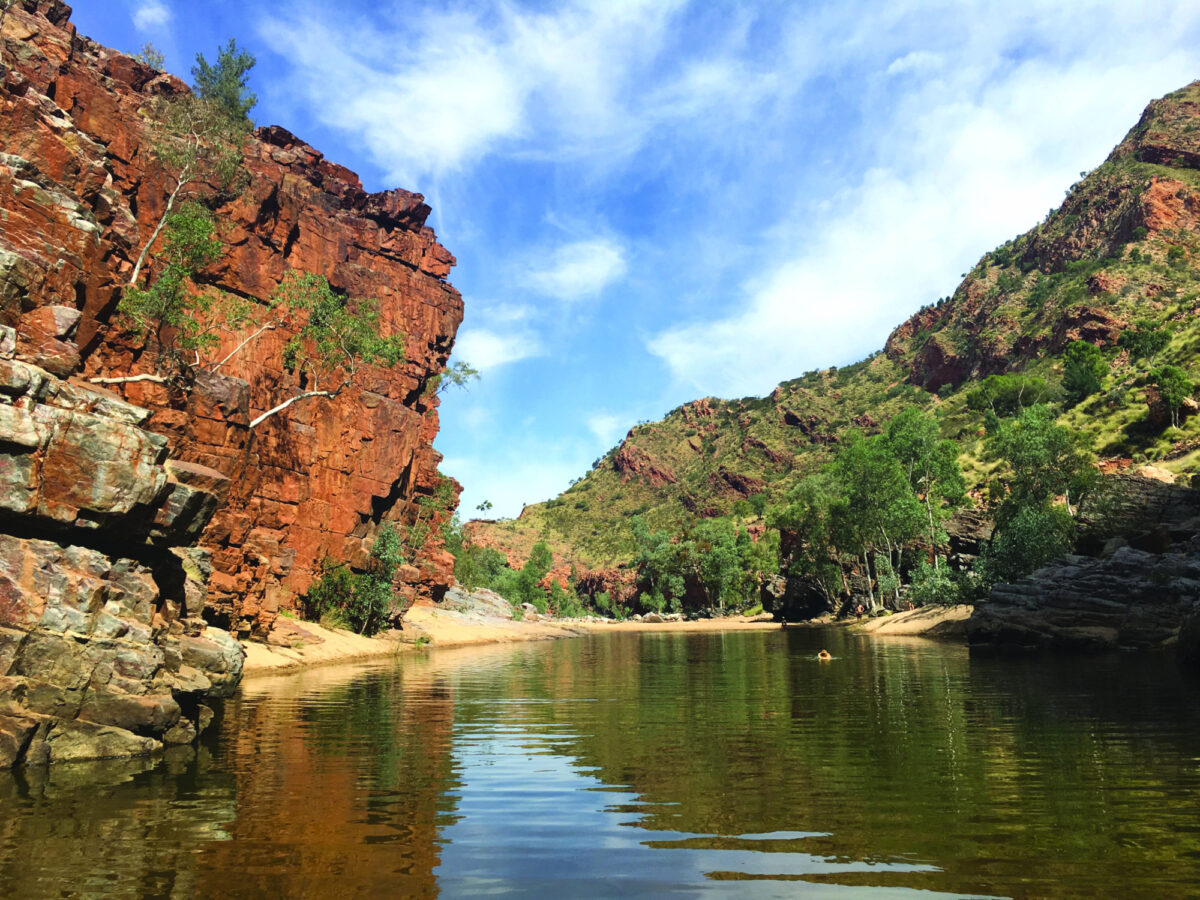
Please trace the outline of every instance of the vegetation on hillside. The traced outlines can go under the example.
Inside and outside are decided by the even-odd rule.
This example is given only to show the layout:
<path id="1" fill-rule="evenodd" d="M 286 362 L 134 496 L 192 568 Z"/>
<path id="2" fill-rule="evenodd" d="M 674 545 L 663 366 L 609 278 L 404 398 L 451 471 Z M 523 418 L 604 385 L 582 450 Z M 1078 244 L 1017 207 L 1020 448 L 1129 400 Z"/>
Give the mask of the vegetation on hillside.
<path id="1" fill-rule="evenodd" d="M 704 522 L 732 516 L 736 505 L 754 498 L 777 509 L 802 502 L 803 531 L 825 541 L 835 523 L 826 510 L 839 490 L 854 491 L 856 478 L 882 477 L 877 488 L 899 498 L 876 458 L 896 417 L 918 415 L 936 442 L 953 441 L 967 505 L 988 506 L 1000 524 L 982 580 L 1013 576 L 1015 561 L 1065 547 L 1071 535 L 1066 520 L 1083 485 L 1064 475 L 1053 503 L 1018 473 L 1032 441 L 1070 435 L 1071 444 L 1057 449 L 1068 458 L 1091 446 L 1100 457 L 1150 462 L 1189 476 L 1200 464 L 1200 416 L 1193 416 L 1194 362 L 1200 336 L 1200 82 L 1155 102 L 1108 160 L 1068 189 L 1065 202 L 1032 230 L 984 255 L 951 296 L 926 306 L 894 331 L 883 352 L 850 366 L 821 370 L 781 384 L 769 397 L 695 401 L 672 411 L 660 422 L 640 424 L 559 497 L 526 508 L 518 520 L 468 523 L 469 539 L 522 560 L 536 541 L 544 541 L 562 561 L 583 570 L 638 566 L 644 552 L 641 529 L 682 542 Z M 876 501 L 881 519 L 838 544 L 873 574 L 871 593 L 878 593 L 877 557 L 917 574 L 922 562 L 902 560 L 895 547 L 937 546 L 935 510 L 949 508 L 935 483 L 928 488 L 908 482 L 926 523 L 917 531 L 908 502 Z M 1023 512 L 998 494 L 1000 482 L 1032 499 Z M 801 549 L 813 574 L 832 571 L 822 554 Z M 933 574 L 943 571 L 937 552 L 924 563 Z M 757 531 L 766 523 L 760 511 L 745 521 Z"/>

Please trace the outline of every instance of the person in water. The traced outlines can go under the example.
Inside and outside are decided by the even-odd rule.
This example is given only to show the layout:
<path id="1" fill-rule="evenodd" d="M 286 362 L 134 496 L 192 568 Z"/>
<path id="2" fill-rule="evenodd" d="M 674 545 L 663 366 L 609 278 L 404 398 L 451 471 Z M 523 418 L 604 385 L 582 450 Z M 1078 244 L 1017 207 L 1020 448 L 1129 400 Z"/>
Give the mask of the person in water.
<path id="1" fill-rule="evenodd" d="M 822 661 L 828 661 L 832 659 L 831 654 L 827 650 L 823 649 L 818 653 L 818 659 Z"/>

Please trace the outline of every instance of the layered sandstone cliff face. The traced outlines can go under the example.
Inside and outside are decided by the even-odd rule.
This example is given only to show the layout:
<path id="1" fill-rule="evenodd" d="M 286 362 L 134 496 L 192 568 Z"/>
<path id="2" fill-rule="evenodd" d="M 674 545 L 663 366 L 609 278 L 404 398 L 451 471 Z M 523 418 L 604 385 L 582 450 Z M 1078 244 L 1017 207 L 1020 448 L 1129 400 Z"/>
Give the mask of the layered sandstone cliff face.
<path id="1" fill-rule="evenodd" d="M 227 491 L 229 481 L 215 470 L 169 458 L 166 438 L 144 428 L 151 413 L 105 393 L 60 379 L 41 368 L 14 358 L 15 331 L 0 325 L 0 767 L 148 753 L 168 744 L 188 744 L 213 719 L 209 698 L 229 695 L 240 680 L 244 650 L 228 633 L 207 626 L 202 616 L 210 554 L 193 545 Z"/>
<path id="2" fill-rule="evenodd" d="M 443 373 L 462 314 L 461 296 L 445 281 L 454 260 L 424 223 L 430 211 L 419 195 L 400 190 L 367 194 L 357 177 L 279 127 L 260 128 L 244 148 L 245 189 L 217 210 L 227 253 L 202 278 L 212 286 L 259 302 L 269 297 L 289 269 L 318 273 L 349 296 L 378 298 L 383 332 L 406 335 L 405 361 L 392 370 L 370 370 L 337 399 L 304 400 L 250 432 L 247 422 L 301 387 L 281 366 L 280 352 L 291 333 L 270 331 L 216 375 L 203 376 L 186 392 L 147 382 L 113 386 L 123 399 L 151 411 L 144 429 L 164 437 L 172 459 L 214 470 L 230 481 L 222 503 L 197 541 L 212 559 L 206 618 L 240 633 L 265 633 L 280 608 L 293 607 L 326 557 L 362 563 L 380 524 L 430 518 L 416 502 L 442 485 L 432 441 L 438 430 L 436 377 Z M 17 330 L 16 358 L 72 381 L 150 371 L 151 363 L 117 326 L 115 308 L 137 253 L 164 209 L 170 183 L 150 150 L 144 115 L 153 97 L 186 92 L 181 82 L 79 36 L 69 21 L 70 9 L 56 0 L 15 2 L 4 25 L 4 72 L 0 90 L 0 322 Z M 453 561 L 440 547 L 436 530 L 401 573 L 400 590 L 414 601 L 439 599 L 449 583 Z M 22 536 L 17 521 L 1 529 Z"/>

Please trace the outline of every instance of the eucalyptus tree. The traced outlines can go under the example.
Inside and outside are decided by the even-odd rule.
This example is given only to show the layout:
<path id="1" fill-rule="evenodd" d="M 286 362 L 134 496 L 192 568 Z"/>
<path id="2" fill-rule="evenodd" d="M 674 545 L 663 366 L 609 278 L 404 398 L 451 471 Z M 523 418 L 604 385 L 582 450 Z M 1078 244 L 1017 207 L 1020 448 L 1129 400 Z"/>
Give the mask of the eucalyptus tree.
<path id="1" fill-rule="evenodd" d="M 965 484 L 958 461 L 959 447 L 954 441 L 941 438 L 937 419 L 918 408 L 910 408 L 903 411 L 889 423 L 886 434 L 886 445 L 904 470 L 908 483 L 925 507 L 929 541 L 934 553 L 934 569 L 940 567 L 940 555 L 937 551 L 947 538 L 939 523 L 948 515 L 950 508 L 961 503 L 965 493 Z"/>
<path id="2" fill-rule="evenodd" d="M 889 571 L 898 570 L 898 556 L 904 545 L 922 530 L 922 511 L 901 465 L 882 436 L 867 438 L 851 434 L 832 466 L 832 473 L 843 488 L 845 502 L 836 507 L 840 521 L 838 530 L 846 543 L 842 546 L 862 559 L 866 573 L 871 604 L 875 603 L 874 589 L 871 583 L 871 556 L 885 551 Z"/>

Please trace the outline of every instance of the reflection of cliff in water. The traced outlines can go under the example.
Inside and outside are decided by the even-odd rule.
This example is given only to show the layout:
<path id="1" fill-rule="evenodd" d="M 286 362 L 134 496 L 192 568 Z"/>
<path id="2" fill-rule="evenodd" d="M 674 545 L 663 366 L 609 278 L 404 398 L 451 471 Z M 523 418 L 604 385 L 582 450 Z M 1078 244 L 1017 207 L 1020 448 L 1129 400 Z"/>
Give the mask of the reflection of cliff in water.
<path id="1" fill-rule="evenodd" d="M 0 894 L 10 897 L 91 896 L 116 892 L 128 896 L 193 896 L 205 875 L 193 852 L 202 845 L 229 839 L 224 827 L 235 815 L 236 777 L 214 766 L 209 749 L 173 748 L 161 762 L 145 759 L 100 761 L 0 772 Z"/>
<path id="2" fill-rule="evenodd" d="M 452 819 L 453 801 L 449 749 L 453 718 L 452 700 L 441 681 L 420 671 L 410 680 L 400 666 L 394 669 L 332 668 L 289 677 L 252 680 L 226 707 L 215 738 L 197 750 L 179 747 L 162 760 L 103 761 L 0 774 L 0 896 L 116 894 L 128 896 L 334 896 L 350 882 L 371 895 L 434 896 L 437 892 L 433 871 L 439 861 L 437 829 Z"/>
<path id="3" fill-rule="evenodd" d="M 619 882 L 629 895 L 658 896 L 675 889 L 706 893 L 720 880 L 739 898 L 752 891 L 751 879 L 1026 896 L 1187 896 L 1200 876 L 1195 800 L 1200 794 L 1200 695 L 1166 657 L 980 659 L 962 647 L 907 639 L 870 639 L 835 629 L 736 633 L 624 634 L 552 643 L 440 651 L 387 663 L 249 680 L 200 749 L 154 766 L 145 761 L 57 767 L 47 772 L 0 773 L 0 896 L 47 896 L 65 892 L 197 896 L 474 895 L 491 889 L 554 896 Z M 822 646 L 835 658 L 816 661 Z"/>
<path id="4" fill-rule="evenodd" d="M 205 890 L 215 894 L 236 893 L 322 897 L 337 896 L 349 882 L 367 895 L 436 896 L 433 871 L 439 862 L 438 828 L 452 820 L 450 745 L 454 706 L 441 681 L 410 677 L 412 666 L 375 671 L 326 669 L 291 677 L 250 680 L 238 702 L 229 705 L 222 756 L 239 775 L 235 817 L 229 826 L 232 842 L 207 845 L 198 859 L 206 871 Z"/>

